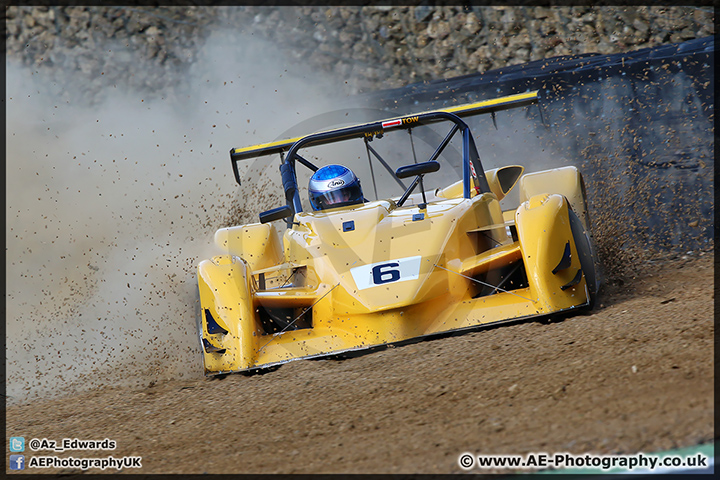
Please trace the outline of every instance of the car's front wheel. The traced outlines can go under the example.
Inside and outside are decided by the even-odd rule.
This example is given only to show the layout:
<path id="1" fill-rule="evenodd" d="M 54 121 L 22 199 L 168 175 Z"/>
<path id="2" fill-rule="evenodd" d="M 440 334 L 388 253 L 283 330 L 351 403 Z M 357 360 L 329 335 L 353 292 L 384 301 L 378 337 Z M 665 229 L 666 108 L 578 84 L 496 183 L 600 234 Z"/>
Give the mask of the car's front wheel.
<path id="1" fill-rule="evenodd" d="M 594 252 L 591 242 L 589 232 L 587 232 L 577 215 L 570 207 L 568 210 L 571 230 L 578 254 L 580 262 L 586 281 L 588 292 L 588 304 L 587 309 L 590 310 L 594 308 L 596 301 L 599 284 L 595 265 L 596 265 Z"/>

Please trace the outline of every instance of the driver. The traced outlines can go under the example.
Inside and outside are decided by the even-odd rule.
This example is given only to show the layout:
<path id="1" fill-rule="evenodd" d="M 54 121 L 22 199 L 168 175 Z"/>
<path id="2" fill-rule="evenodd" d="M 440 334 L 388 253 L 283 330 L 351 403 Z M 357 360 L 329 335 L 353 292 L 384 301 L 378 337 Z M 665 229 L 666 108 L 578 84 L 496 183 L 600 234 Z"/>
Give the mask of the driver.
<path id="1" fill-rule="evenodd" d="M 314 173 L 309 182 L 309 197 L 310 203 L 314 211 L 319 211 L 324 209 L 364 203 L 364 198 L 359 180 L 356 176 L 350 169 L 341 165 L 333 164 L 321 167 Z"/>

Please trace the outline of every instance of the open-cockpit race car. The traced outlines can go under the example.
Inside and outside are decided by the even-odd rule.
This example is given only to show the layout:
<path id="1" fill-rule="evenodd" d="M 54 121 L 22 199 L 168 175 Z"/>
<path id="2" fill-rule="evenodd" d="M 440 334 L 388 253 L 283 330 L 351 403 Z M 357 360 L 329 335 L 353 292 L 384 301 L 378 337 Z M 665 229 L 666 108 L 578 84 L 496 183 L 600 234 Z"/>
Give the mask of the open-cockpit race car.
<path id="1" fill-rule="evenodd" d="M 286 204 L 259 214 L 260 222 L 224 228 L 215 233 L 215 242 L 225 253 L 199 263 L 198 277 L 200 300 L 199 332 L 206 375 L 266 368 L 293 360 L 340 354 L 447 332 L 593 306 L 597 285 L 584 184 L 579 170 L 570 166 L 524 174 L 524 167 L 514 164 L 484 171 L 471 130 L 461 117 L 494 113 L 501 110 L 538 104 L 537 91 L 325 131 L 306 136 L 231 150 L 231 161 L 236 179 L 240 182 L 238 161 L 277 154 Z M 355 182 L 354 196 L 336 203 L 322 191 L 331 192 Z M 515 186 L 519 206 L 503 211 L 501 202 Z M 312 174 L 309 183 L 300 178 Z M 390 145 L 381 152 L 380 143 Z"/>

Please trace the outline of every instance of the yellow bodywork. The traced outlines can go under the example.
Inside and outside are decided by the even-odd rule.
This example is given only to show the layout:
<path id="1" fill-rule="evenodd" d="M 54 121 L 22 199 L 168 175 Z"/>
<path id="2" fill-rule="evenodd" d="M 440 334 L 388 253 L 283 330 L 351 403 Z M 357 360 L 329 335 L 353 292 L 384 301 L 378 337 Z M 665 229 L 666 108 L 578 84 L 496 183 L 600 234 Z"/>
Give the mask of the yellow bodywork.
<path id="1" fill-rule="evenodd" d="M 214 239 L 226 253 L 201 262 L 198 267 L 204 365 L 208 375 L 266 367 L 298 359 L 340 353 L 491 323 L 559 312 L 589 304 L 590 298 L 571 227 L 570 208 L 586 223 L 585 200 L 581 175 L 574 166 L 521 176 L 523 167 L 509 167 L 515 170 L 485 172 L 492 191 L 463 199 L 460 185 L 436 191 L 436 199 L 423 210 L 412 204 L 398 208 L 392 199 L 310 213 L 296 213 L 291 227 L 280 234 L 271 224 L 253 224 L 220 229 Z M 499 201 L 517 182 L 522 203 L 513 211 L 502 212 Z M 295 320 L 285 329 L 267 329 L 268 315 Z M 522 281 L 500 285 L 513 271 L 523 271 Z"/>

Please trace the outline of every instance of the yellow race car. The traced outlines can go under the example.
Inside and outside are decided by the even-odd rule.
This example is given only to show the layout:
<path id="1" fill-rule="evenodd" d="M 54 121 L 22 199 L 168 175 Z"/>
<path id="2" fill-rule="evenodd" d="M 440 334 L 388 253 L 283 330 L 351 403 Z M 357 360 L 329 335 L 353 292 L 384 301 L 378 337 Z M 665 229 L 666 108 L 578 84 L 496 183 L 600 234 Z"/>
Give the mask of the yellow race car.
<path id="1" fill-rule="evenodd" d="M 260 214 L 259 222 L 219 229 L 214 242 L 226 252 L 198 264 L 200 304 L 199 333 L 206 374 L 220 374 L 265 368 L 294 360 L 340 354 L 447 332 L 593 306 L 598 284 L 582 174 L 573 166 L 524 174 L 524 167 L 514 164 L 484 171 L 471 130 L 461 117 L 485 114 L 538 103 L 537 91 L 330 130 L 296 138 L 230 150 L 235 179 L 240 182 L 238 161 L 277 154 L 286 204 Z M 501 201 L 514 189 L 519 207 L 502 210 Z"/>

